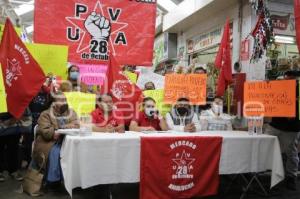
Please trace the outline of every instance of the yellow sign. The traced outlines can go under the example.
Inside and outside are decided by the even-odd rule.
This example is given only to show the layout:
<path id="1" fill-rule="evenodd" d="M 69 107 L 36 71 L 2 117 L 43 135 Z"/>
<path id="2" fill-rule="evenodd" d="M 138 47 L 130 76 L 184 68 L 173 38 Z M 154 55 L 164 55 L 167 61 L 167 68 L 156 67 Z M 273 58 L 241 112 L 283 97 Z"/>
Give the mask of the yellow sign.
<path id="1" fill-rule="evenodd" d="M 164 90 L 162 89 L 158 89 L 156 90 L 149 90 L 143 91 L 143 93 L 145 97 L 149 97 L 153 98 L 156 102 L 156 106 L 158 109 L 162 114 L 164 116 L 171 110 L 171 106 L 164 103 Z"/>
<path id="2" fill-rule="evenodd" d="M 59 76 L 63 79 L 67 79 L 67 65 L 68 51 L 68 47 L 66 46 L 60 45 L 38 44 L 26 44 L 26 46 L 29 51 L 41 67 L 45 74 L 51 73 L 57 76 Z"/>
<path id="3" fill-rule="evenodd" d="M 77 114 L 79 116 L 89 114 L 95 109 L 96 101 L 96 96 L 97 95 L 93 94 L 78 92 L 67 92 L 63 94 L 65 94 L 69 107 L 73 109 Z"/>
<path id="4" fill-rule="evenodd" d="M 1 42 L 3 33 L 5 25 L 1 24 L 0 25 L 0 44 Z M 15 27 L 15 30 L 20 37 L 21 35 L 22 29 L 17 27 Z"/>
<path id="5" fill-rule="evenodd" d="M 126 71 L 124 73 L 131 82 L 135 84 L 137 83 L 137 74 L 132 72 Z"/>
<path id="6" fill-rule="evenodd" d="M 0 113 L 7 112 L 7 108 L 6 97 L 5 88 L 3 79 L 2 68 L 0 63 Z"/>

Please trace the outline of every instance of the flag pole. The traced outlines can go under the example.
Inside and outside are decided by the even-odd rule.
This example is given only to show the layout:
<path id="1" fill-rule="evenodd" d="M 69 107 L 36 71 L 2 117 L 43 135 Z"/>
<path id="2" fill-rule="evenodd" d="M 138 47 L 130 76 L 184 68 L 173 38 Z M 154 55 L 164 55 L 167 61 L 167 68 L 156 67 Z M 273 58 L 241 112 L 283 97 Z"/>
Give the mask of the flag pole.
<path id="1" fill-rule="evenodd" d="M 230 91 L 230 87 L 228 84 L 227 89 L 227 111 L 230 116 L 231 106 L 231 96 Z"/>

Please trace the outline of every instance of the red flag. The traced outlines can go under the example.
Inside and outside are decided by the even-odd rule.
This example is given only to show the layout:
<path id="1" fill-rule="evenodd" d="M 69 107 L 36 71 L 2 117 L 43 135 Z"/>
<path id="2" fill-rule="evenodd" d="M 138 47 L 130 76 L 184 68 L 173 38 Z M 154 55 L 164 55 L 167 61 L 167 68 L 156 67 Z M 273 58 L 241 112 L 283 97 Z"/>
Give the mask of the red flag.
<path id="1" fill-rule="evenodd" d="M 117 108 L 122 111 L 125 119 L 125 123 L 128 125 L 137 112 L 139 107 L 139 104 L 142 98 L 142 91 L 134 84 L 130 82 L 126 76 L 122 72 L 120 64 L 117 62 L 113 56 L 110 57 L 110 62 L 107 77 L 106 83 L 104 89 L 102 89 L 102 93 L 108 93 L 112 95 L 113 96 L 113 100 Z"/>
<path id="2" fill-rule="evenodd" d="M 37 94 L 45 80 L 45 76 L 43 72 L 40 67 L 31 55 L 16 33 L 10 20 L 8 18 L 6 22 L 3 35 L 2 40 L 0 47 L 0 61 L 2 66 L 3 76 L 7 97 L 7 102 L 8 110 L 14 117 L 19 118 L 21 117 L 25 109 L 29 104 L 33 97 Z"/>
<path id="3" fill-rule="evenodd" d="M 294 0 L 294 11 L 295 19 L 296 33 L 296 37 L 299 53 L 300 51 L 300 0 Z"/>
<path id="4" fill-rule="evenodd" d="M 227 86 L 229 85 L 232 80 L 232 73 L 231 58 L 231 54 L 230 35 L 230 24 L 229 20 L 227 20 L 225 25 L 222 39 L 218 53 L 215 62 L 215 66 L 221 70 L 219 75 L 218 82 L 217 92 L 217 96 L 223 96 Z"/>
<path id="5" fill-rule="evenodd" d="M 62 6 L 62 0 L 35 0 L 35 4 L 34 25 L 35 29 L 34 34 L 34 41 L 38 43 L 49 43 L 67 45 L 69 46 L 69 62 L 92 64 L 97 64 L 99 60 L 109 60 L 109 55 L 114 56 L 117 61 L 121 64 L 139 65 L 148 66 L 152 65 L 153 49 L 155 34 L 156 4 L 156 0 L 138 1 L 134 0 L 72 0 L 64 1 Z"/>
<path id="6" fill-rule="evenodd" d="M 188 136 L 190 137 L 141 137 L 141 156 L 140 185 L 140 198 L 145 199 L 166 199 L 189 198 L 196 196 L 207 196 L 217 194 L 219 183 L 219 165 L 222 142 L 222 138 L 220 137 Z"/>

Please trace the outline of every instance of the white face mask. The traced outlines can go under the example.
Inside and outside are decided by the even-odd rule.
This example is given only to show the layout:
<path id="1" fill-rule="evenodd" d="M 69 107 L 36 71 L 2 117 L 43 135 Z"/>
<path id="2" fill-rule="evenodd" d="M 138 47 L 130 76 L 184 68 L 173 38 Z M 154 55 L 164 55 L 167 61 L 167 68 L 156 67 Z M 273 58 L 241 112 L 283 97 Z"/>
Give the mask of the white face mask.
<path id="1" fill-rule="evenodd" d="M 213 104 L 212 107 L 213 112 L 218 115 L 221 115 L 223 112 L 223 106 L 215 104 Z"/>

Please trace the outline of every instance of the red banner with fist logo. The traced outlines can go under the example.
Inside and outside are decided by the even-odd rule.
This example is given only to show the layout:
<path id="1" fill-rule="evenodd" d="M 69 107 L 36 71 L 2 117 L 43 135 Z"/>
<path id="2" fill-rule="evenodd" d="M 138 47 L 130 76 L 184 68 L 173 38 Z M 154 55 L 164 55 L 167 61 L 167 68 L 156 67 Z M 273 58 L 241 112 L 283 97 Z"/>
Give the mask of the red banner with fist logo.
<path id="1" fill-rule="evenodd" d="M 35 0 L 34 30 L 34 41 L 40 43 L 60 44 L 69 46 L 69 62 L 82 63 L 97 63 L 109 60 L 109 56 L 113 55 L 120 64 L 143 65 L 152 65 L 153 51 L 153 46 L 155 34 L 156 0 L 70 0 L 66 1 L 56 0 Z"/>
<path id="2" fill-rule="evenodd" d="M 219 165 L 222 142 L 222 137 L 216 137 L 193 136 L 184 137 L 145 137 L 147 136 L 141 138 L 141 159 L 140 182 L 140 199 L 166 199 L 189 198 L 196 196 L 205 196 L 214 195 L 217 193 L 219 184 Z"/>

